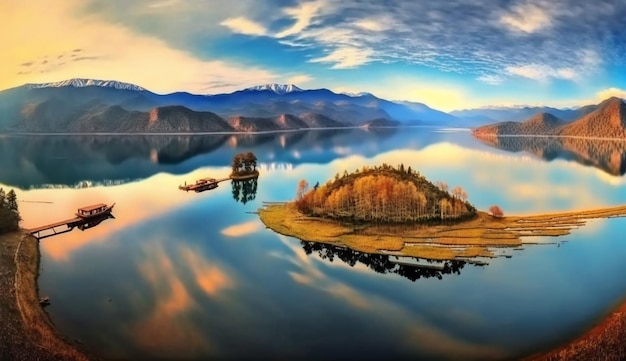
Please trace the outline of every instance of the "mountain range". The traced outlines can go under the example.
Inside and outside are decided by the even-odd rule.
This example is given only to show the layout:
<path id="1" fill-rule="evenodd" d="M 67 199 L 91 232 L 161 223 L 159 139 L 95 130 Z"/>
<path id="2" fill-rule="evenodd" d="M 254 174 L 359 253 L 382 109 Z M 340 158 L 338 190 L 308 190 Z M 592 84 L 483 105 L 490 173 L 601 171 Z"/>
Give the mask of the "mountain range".
<path id="1" fill-rule="evenodd" d="M 230 93 L 210 95 L 202 95 L 180 92 L 157 94 L 137 85 L 111 80 L 81 79 L 77 78 L 54 83 L 28 84 L 0 92 L 0 132 L 59 133 L 159 133 L 254 132 L 320 128 L 361 127 L 384 127 L 408 125 L 429 125 L 474 128 L 489 123 L 502 122 L 495 125 L 479 128 L 477 132 L 499 134 L 554 133 L 568 122 L 573 122 L 597 111 L 602 104 L 586 106 L 574 109 L 561 109 L 544 107 L 496 108 L 469 109 L 447 113 L 431 108 L 423 103 L 385 100 L 370 93 L 346 94 L 324 89 L 305 90 L 292 84 L 268 84 L 251 87 Z M 597 134 L 600 125 L 595 125 L 593 129 L 582 126 L 568 128 L 563 134 Z M 623 133 L 617 130 L 606 131 L 613 137 Z"/>
<path id="2" fill-rule="evenodd" d="M 596 106 L 581 108 L 580 117 L 573 121 L 565 121 L 549 113 L 540 113 L 522 122 L 507 121 L 479 127 L 472 130 L 473 134 L 478 137 L 523 135 L 528 136 L 557 136 L 626 139 L 626 105 L 622 99 L 614 97 L 605 100 Z"/>
<path id="3" fill-rule="evenodd" d="M 402 124 L 451 124 L 457 121 L 455 117 L 420 103 L 403 103 L 393 102 L 365 93 L 354 96 L 335 93 L 327 89 L 304 90 L 294 85 L 270 84 L 252 87 L 226 94 L 200 95 L 181 92 L 166 94 L 157 94 L 136 85 L 121 82 L 89 79 L 72 79 L 56 83 L 28 84 L 0 92 L 0 132 L 138 133 L 162 133 L 175 132 L 186 133 L 209 132 L 250 132 L 318 128 L 360 126 L 394 126 Z"/>

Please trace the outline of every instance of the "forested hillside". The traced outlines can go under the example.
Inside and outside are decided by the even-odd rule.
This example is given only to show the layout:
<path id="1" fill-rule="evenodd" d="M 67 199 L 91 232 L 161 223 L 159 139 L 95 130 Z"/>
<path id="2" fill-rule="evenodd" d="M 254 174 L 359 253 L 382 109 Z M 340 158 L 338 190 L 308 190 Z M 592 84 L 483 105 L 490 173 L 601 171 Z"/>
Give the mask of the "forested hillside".
<path id="1" fill-rule="evenodd" d="M 346 172 L 341 176 L 337 174 L 334 179 L 321 186 L 316 184 L 310 191 L 306 179 L 299 182 L 296 203 L 299 211 L 308 215 L 355 221 L 389 223 L 424 222 L 436 220 L 458 220 L 470 218 L 476 214 L 476 209 L 467 200 L 467 193 L 460 187 L 454 187 L 449 193 L 447 184 L 440 182 L 433 184 L 417 172 L 401 164 L 397 167 L 385 164 L 373 168 L 365 167 L 350 174 Z"/>

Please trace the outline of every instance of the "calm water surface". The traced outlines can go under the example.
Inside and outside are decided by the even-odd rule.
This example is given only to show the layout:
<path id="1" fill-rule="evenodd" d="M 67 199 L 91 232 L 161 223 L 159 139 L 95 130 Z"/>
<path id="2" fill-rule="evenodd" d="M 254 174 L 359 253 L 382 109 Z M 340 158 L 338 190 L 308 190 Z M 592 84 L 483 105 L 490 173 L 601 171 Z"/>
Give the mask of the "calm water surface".
<path id="1" fill-rule="evenodd" d="M 76 208 L 94 203 L 116 203 L 114 218 L 86 231 L 77 231 L 41 240 L 42 262 L 39 292 L 52 298 L 48 312 L 61 333 L 101 357 L 128 359 L 249 359 L 350 360 L 423 358 L 434 359 L 504 359 L 520 357 L 567 341 L 590 327 L 626 296 L 624 219 L 596 220 L 564 237 L 525 240 L 540 243 L 502 252 L 508 256 L 490 259 L 484 267 L 458 261 L 442 271 L 436 268 L 395 267 L 383 256 L 371 256 L 299 241 L 265 229 L 254 212 L 266 202 L 293 199 L 299 179 L 322 183 L 342 171 L 384 163 L 409 165 L 430 179 L 464 187 L 479 210 L 498 203 L 507 214 L 526 214 L 626 204 L 625 182 L 620 172 L 608 172 L 604 163 L 567 156 L 551 156 L 549 161 L 530 150 L 499 149 L 473 139 L 467 130 L 409 128 L 374 132 L 355 130 L 246 136 L 165 137 L 0 137 L 0 186 L 17 188 L 25 228 L 71 217 Z M 242 151 L 255 151 L 262 168 L 256 191 L 244 204 L 226 181 L 216 189 L 199 194 L 180 192 L 176 186 L 200 178 L 228 175 L 231 156 Z"/>

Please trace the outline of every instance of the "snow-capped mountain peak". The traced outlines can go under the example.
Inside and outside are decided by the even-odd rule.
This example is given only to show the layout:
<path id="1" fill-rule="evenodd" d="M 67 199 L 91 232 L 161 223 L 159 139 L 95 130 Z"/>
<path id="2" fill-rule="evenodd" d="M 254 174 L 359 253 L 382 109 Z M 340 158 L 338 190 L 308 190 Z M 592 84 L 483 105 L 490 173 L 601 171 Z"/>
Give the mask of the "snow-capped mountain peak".
<path id="1" fill-rule="evenodd" d="M 87 79 L 83 78 L 75 78 L 57 82 L 44 83 L 32 84 L 27 85 L 31 88 L 40 88 L 63 87 L 83 87 L 92 86 L 107 87 L 124 90 L 145 91 L 145 89 L 139 86 L 133 84 L 116 81 L 108 80 Z"/>
<path id="2" fill-rule="evenodd" d="M 350 92 L 343 92 L 342 94 L 352 97 L 375 97 L 372 93 L 368 92 L 356 92 L 358 93 Z"/>
<path id="3" fill-rule="evenodd" d="M 304 90 L 293 84 L 284 84 L 270 83 L 268 84 L 260 85 L 244 89 L 244 91 L 271 91 L 275 93 L 280 95 L 294 92 L 300 92 Z"/>

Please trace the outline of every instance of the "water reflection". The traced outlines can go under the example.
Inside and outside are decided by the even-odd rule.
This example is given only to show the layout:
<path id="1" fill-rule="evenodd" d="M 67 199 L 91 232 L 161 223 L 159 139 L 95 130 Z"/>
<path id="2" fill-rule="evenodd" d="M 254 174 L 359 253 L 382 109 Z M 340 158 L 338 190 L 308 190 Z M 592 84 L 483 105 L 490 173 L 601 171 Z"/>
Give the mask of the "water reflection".
<path id="1" fill-rule="evenodd" d="M 232 192 L 233 199 L 237 202 L 240 202 L 245 205 L 247 203 L 254 200 L 256 197 L 258 186 L 258 177 L 242 180 L 233 179 L 231 182 Z"/>
<path id="2" fill-rule="evenodd" d="M 118 185 L 147 178 L 159 173 L 185 174 L 203 166 L 227 166 L 235 153 L 252 149 L 257 153 L 259 164 L 289 164 L 293 166 L 310 163 L 324 164 L 349 155 L 373 156 L 381 152 L 399 148 L 420 148 L 449 139 L 459 138 L 444 132 L 418 131 L 407 131 L 394 128 L 376 129 L 352 129 L 301 131 L 278 133 L 251 134 L 167 135 L 133 135 L 103 136 L 89 135 L 59 136 L 0 136 L 0 183 L 23 189 L 68 187 L 75 188 Z"/>
<path id="3" fill-rule="evenodd" d="M 370 269 L 378 273 L 391 273 L 399 275 L 414 282 L 419 279 L 424 278 L 435 278 L 442 279 L 444 275 L 461 274 L 460 270 L 466 266 L 466 261 L 452 260 L 443 261 L 390 255 L 365 253 L 352 250 L 345 247 L 339 247 L 327 244 L 315 242 L 301 241 L 301 244 L 306 254 L 309 255 L 316 251 L 320 258 L 332 262 L 336 258 L 353 267 L 359 262 L 365 265 Z"/>
<path id="4" fill-rule="evenodd" d="M 227 142 L 209 154 L 199 154 L 174 167 L 131 158 L 108 170 L 107 177 L 135 175 L 133 165 L 149 178 L 112 187 L 16 190 L 19 199 L 51 201 L 55 203 L 22 203 L 23 227 L 33 227 L 94 202 L 116 203 L 116 222 L 105 222 L 89 231 L 68 233 L 41 243 L 43 269 L 39 287 L 53 302 L 48 312 L 63 335 L 71 339 L 78 338 L 98 356 L 114 359 L 158 359 L 163 357 L 193 359 L 383 359 L 514 359 L 567 340 L 580 333 L 626 295 L 623 236 L 624 219 L 598 220 L 564 237 L 563 245 L 530 246 L 515 252 L 511 259 L 494 258 L 487 267 L 468 267 L 461 263 L 442 272 L 439 268 L 401 271 L 392 261 L 332 250 L 316 250 L 293 239 L 275 234 L 263 226 L 253 212 L 265 201 L 293 200 L 299 179 L 322 183 L 346 169 L 383 163 L 411 165 L 430 180 L 462 185 L 479 210 L 497 203 L 509 214 L 585 209 L 626 202 L 622 184 L 607 183 L 604 172 L 562 161 L 552 163 L 491 148 L 474 140 L 468 132 L 440 133 L 417 129 L 382 138 L 366 132 L 353 133 L 363 138 L 326 137 L 324 145 L 303 147 L 311 133 L 292 145 L 287 133 L 243 150 L 253 150 L 263 164 L 289 164 L 284 167 L 260 168 L 264 181 L 258 184 L 255 198 L 242 204 L 243 183 L 236 204 L 230 187 L 222 187 L 200 194 L 181 192 L 176 188 L 186 180 L 231 172 L 229 161 L 237 152 Z M 41 173 L 33 173 L 26 158 L 15 168 L 26 172 L 22 179 L 30 185 L 41 181 Z M 93 171 L 89 164 L 81 164 L 81 178 Z"/>
<path id="5" fill-rule="evenodd" d="M 586 166 L 592 166 L 602 170 L 607 173 L 612 175 L 621 176 L 626 173 L 626 144 L 622 141 L 610 140 L 575 138 L 541 137 L 520 137 L 513 136 L 509 137 L 476 137 L 482 142 L 493 147 L 505 150 L 511 152 L 517 152 L 524 151 L 535 155 L 542 159 L 549 161 L 556 159 L 570 160 Z"/>

